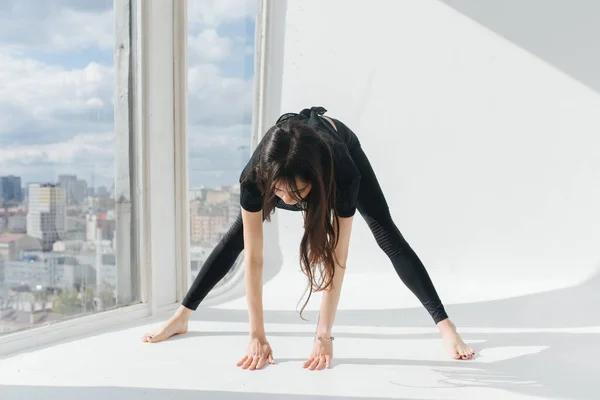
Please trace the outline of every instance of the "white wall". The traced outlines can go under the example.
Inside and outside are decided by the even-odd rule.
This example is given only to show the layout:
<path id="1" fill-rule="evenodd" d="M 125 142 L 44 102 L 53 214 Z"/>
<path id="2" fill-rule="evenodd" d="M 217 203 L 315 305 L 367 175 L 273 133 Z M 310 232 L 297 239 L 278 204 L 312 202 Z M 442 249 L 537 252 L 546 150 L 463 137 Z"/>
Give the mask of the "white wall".
<path id="1" fill-rule="evenodd" d="M 333 117 L 339 118 L 357 132 L 378 176 L 398 227 L 426 265 L 441 292 L 493 287 L 507 295 L 553 289 L 579 283 L 599 270 L 600 251 L 600 147 L 599 94 L 542 59 L 441 2 L 430 0 L 380 0 L 371 3 L 339 0 L 293 0 L 271 2 L 266 115 L 272 124 L 281 112 L 298 111 L 310 105 L 323 105 Z M 352 239 L 348 273 L 374 271 L 395 274 L 386 256 L 381 252 L 358 212 Z M 298 214 L 278 211 L 282 250 L 287 262 L 296 262 L 301 225 Z M 597 37 L 583 36 L 581 40 L 594 41 Z M 531 29 L 534 33 L 536 21 L 531 20 Z"/>

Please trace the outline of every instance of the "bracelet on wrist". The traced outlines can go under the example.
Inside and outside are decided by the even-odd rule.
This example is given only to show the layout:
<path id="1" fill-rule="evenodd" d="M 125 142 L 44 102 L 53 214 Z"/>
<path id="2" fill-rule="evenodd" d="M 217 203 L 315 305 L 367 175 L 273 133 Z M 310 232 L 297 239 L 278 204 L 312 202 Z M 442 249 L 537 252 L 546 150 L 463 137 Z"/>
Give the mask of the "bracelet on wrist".
<path id="1" fill-rule="evenodd" d="M 335 338 L 332 336 L 326 337 L 322 337 L 315 333 L 316 339 L 320 341 L 333 341 Z"/>

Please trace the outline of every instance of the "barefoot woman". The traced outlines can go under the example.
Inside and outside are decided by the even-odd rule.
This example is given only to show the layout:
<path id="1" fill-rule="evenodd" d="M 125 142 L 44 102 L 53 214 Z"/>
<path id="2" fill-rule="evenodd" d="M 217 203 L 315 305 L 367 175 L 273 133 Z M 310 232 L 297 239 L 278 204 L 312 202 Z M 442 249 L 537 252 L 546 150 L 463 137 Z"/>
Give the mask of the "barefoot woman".
<path id="1" fill-rule="evenodd" d="M 313 351 L 304 364 L 304 368 L 315 369 L 330 368 L 333 350 L 331 334 L 344 274 L 353 217 L 357 209 L 369 226 L 379 246 L 387 255 L 404 284 L 416 295 L 440 330 L 444 344 L 453 359 L 470 359 L 475 352 L 463 342 L 446 313 L 425 267 L 406 241 L 391 218 L 389 209 L 376 177 L 356 135 L 348 127 L 338 120 L 323 116 L 326 110 L 321 107 L 313 107 L 296 114 L 284 114 L 264 136 L 241 175 L 241 212 L 236 221 L 208 258 L 183 301 L 182 305 L 163 327 L 154 333 L 145 335 L 142 340 L 151 343 L 162 341 L 175 334 L 185 333 L 190 315 L 210 291 L 228 272 L 241 251 L 245 250 L 245 283 L 250 325 L 250 341 L 245 355 L 237 364 L 245 369 L 260 369 L 268 362 L 273 363 L 272 352 L 264 330 L 262 301 L 263 221 L 268 220 L 276 208 L 302 212 L 304 216 L 304 233 L 300 248 L 301 268 L 308 278 L 311 291 L 324 290 Z"/>

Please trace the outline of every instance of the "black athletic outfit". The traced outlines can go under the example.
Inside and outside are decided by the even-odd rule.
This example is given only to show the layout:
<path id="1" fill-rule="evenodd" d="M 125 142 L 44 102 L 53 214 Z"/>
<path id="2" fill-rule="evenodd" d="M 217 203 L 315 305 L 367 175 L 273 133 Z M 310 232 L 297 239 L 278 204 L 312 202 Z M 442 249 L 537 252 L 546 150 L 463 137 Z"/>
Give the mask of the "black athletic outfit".
<path id="1" fill-rule="evenodd" d="M 396 271 L 404 283 L 417 297 L 436 323 L 448 318 L 443 305 L 423 264 L 404 238 L 392 220 L 386 200 L 368 159 L 362 149 L 358 138 L 348 127 L 338 120 L 330 118 L 336 126 L 337 131 L 322 116 L 327 111 L 320 106 L 302 110 L 299 114 L 289 113 L 281 116 L 278 122 L 291 118 L 296 118 L 313 128 L 332 144 L 338 201 L 336 207 L 339 217 L 352 217 L 357 209 L 372 231 L 377 243 L 390 259 Z M 208 293 L 228 272 L 244 247 L 241 211 L 237 219 L 227 233 L 209 256 L 181 304 L 194 311 Z M 246 211 L 255 212 L 262 210 L 262 198 L 255 181 L 251 179 L 241 184 L 240 204 Z M 255 164 L 262 143 L 260 142 L 239 179 Z M 290 206 L 279 200 L 275 207 L 292 211 L 301 211 L 301 205 Z"/>

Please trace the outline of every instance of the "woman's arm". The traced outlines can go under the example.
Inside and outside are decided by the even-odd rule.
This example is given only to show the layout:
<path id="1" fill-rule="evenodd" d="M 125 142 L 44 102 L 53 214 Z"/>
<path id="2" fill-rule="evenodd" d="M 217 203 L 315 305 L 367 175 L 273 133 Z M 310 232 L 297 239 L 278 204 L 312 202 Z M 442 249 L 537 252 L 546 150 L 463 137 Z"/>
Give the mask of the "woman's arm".
<path id="1" fill-rule="evenodd" d="M 339 235 L 338 244 L 335 250 L 335 255 L 336 261 L 333 282 L 333 286 L 323 292 L 320 310 L 320 316 L 317 328 L 317 335 L 327 338 L 330 337 L 340 296 L 348 254 L 353 218 L 339 218 Z"/>
<path id="2" fill-rule="evenodd" d="M 255 337 L 264 337 L 265 335 L 262 297 L 263 247 L 263 226 L 262 211 L 256 212 L 249 212 L 242 208 L 243 233 L 244 241 L 245 288 L 249 315 L 250 331 L 250 336 Z"/>

